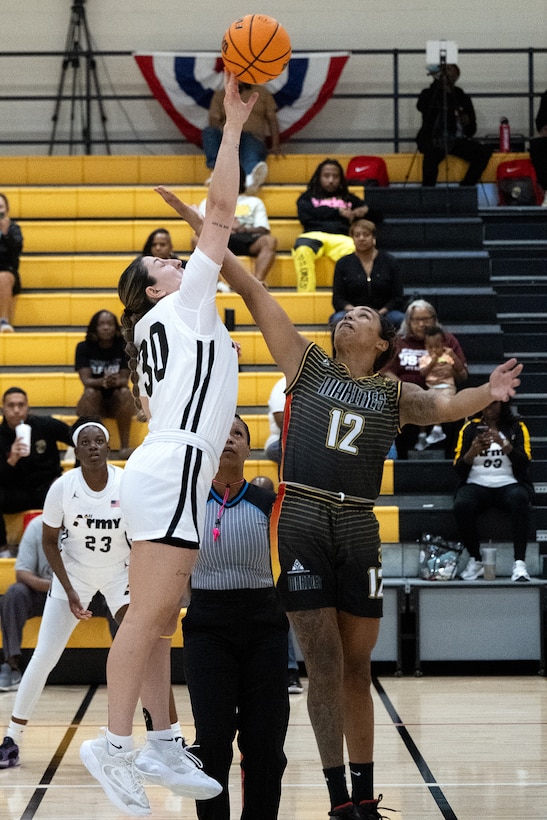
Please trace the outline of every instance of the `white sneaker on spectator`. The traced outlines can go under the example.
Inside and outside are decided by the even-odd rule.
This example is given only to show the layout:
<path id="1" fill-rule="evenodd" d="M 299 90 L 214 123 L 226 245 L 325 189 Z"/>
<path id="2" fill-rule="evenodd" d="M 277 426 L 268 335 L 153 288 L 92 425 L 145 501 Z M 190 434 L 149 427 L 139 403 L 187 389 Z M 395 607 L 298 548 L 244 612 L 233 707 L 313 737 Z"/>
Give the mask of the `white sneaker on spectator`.
<path id="1" fill-rule="evenodd" d="M 427 445 L 435 444 L 445 440 L 446 439 L 446 435 L 440 426 L 435 425 L 425 439 Z"/>
<path id="2" fill-rule="evenodd" d="M 198 800 L 205 800 L 215 797 L 221 793 L 222 787 L 217 781 L 207 775 L 203 770 L 201 761 L 189 751 L 191 747 L 185 747 L 175 741 L 148 740 L 136 759 L 135 764 L 138 770 L 148 783 L 162 785 L 179 795 Z"/>
<path id="3" fill-rule="evenodd" d="M 262 161 L 255 165 L 251 173 L 246 175 L 246 194 L 252 195 L 256 194 L 266 179 L 268 174 L 268 167 L 266 162 Z"/>
<path id="4" fill-rule="evenodd" d="M 422 451 L 422 450 L 426 449 L 427 445 L 426 438 L 427 434 L 424 432 L 420 432 L 416 443 L 414 449 L 418 451 Z"/>
<path id="5" fill-rule="evenodd" d="M 483 563 L 473 558 L 470 558 L 465 568 L 460 574 L 460 579 L 470 581 L 475 580 L 484 575 L 484 568 Z"/>
<path id="6" fill-rule="evenodd" d="M 6 318 L 2 317 L 1 319 L 0 317 L 0 332 L 14 332 L 14 328 L 13 327 Z"/>
<path id="7" fill-rule="evenodd" d="M 530 581 L 530 576 L 527 570 L 525 562 L 521 560 L 514 561 L 511 579 L 514 582 L 526 582 Z"/>
<path id="8" fill-rule="evenodd" d="M 93 777 L 100 783 L 111 802 L 120 810 L 126 814 L 140 816 L 147 816 L 151 814 L 151 810 L 149 802 L 143 787 L 141 775 L 135 766 L 135 759 L 140 750 L 133 750 L 129 752 L 109 755 L 106 736 L 103 734 L 96 739 L 85 741 L 80 748 L 80 758 Z"/>

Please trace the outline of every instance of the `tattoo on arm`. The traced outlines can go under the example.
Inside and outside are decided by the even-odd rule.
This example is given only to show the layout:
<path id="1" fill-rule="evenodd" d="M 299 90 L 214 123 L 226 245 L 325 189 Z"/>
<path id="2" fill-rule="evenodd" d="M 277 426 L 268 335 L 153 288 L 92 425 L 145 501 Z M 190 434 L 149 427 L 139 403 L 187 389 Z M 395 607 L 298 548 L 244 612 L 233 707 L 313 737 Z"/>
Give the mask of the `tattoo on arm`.
<path id="1" fill-rule="evenodd" d="M 231 230 L 231 226 L 222 224 L 218 222 L 214 221 L 211 223 L 216 227 L 218 227 L 224 230 Z"/>
<path id="2" fill-rule="evenodd" d="M 404 422 L 424 426 L 441 421 L 438 417 L 439 413 L 436 402 L 435 391 L 417 391 L 410 394 L 404 404 Z"/>

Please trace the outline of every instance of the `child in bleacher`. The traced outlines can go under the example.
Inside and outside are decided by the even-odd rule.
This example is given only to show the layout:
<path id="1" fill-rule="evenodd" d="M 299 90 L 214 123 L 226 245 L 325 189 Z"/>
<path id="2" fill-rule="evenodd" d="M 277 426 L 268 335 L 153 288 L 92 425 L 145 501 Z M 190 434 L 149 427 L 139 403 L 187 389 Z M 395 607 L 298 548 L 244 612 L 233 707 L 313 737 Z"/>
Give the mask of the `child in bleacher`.
<path id="1" fill-rule="evenodd" d="M 419 369 L 425 380 L 428 389 L 443 390 L 449 395 L 455 395 L 456 387 L 453 371 L 455 360 L 453 350 L 444 344 L 444 336 L 443 329 L 437 325 L 426 327 L 425 332 L 424 344 L 427 352 L 419 359 Z M 427 434 L 425 427 L 420 431 L 415 449 L 420 451 L 431 445 L 445 440 L 446 436 L 441 425 L 436 423 Z"/>

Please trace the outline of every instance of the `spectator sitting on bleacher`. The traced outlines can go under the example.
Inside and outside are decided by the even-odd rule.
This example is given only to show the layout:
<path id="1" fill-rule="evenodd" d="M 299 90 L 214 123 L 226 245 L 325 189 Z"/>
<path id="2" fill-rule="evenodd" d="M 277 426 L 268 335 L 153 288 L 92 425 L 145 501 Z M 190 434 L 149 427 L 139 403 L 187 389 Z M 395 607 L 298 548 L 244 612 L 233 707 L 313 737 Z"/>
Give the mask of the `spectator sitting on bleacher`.
<path id="1" fill-rule="evenodd" d="M 0 691 L 12 691 L 18 688 L 21 678 L 20 662 L 22 637 L 25 623 L 30 618 L 42 615 L 47 593 L 50 589 L 52 573 L 51 568 L 42 548 L 42 515 L 38 514 L 28 524 L 19 545 L 15 566 L 16 582 L 10 585 L 0 600 L 0 621 L 4 662 L 0 668 Z"/>
<path id="2" fill-rule="evenodd" d="M 238 86 L 241 99 L 247 102 L 254 93 L 258 93 L 258 98 L 243 128 L 239 144 L 239 161 L 245 172 L 245 191 L 251 195 L 255 195 L 267 178 L 268 170 L 266 159 L 269 152 L 280 155 L 279 126 L 277 116 L 277 105 L 273 96 L 263 85 L 255 85 L 239 82 Z M 224 104 L 225 91 L 221 89 L 214 92 L 209 109 L 209 123 L 202 133 L 202 142 L 208 170 L 214 169 L 226 119 Z M 210 184 L 212 173 L 205 182 L 206 185 Z"/>
<path id="3" fill-rule="evenodd" d="M 96 415 L 105 418 L 114 418 L 117 424 L 120 441 L 119 459 L 127 459 L 131 452 L 129 444 L 131 423 L 135 415 L 135 407 L 131 391 L 128 385 L 130 374 L 127 357 L 119 323 L 115 315 L 106 309 L 95 313 L 88 324 L 85 341 L 77 343 L 75 355 L 75 367 L 84 387 L 84 391 L 77 404 L 76 411 L 78 416 Z"/>
<path id="4" fill-rule="evenodd" d="M 4 194 L 0 194 L 0 332 L 13 332 L 13 325 L 14 297 L 20 292 L 21 288 L 19 274 L 19 259 L 23 245 L 23 237 L 19 225 L 9 217 L 9 203 L 7 198 Z"/>
<path id="5" fill-rule="evenodd" d="M 535 123 L 539 136 L 530 140 L 530 158 L 534 167 L 539 185 L 543 188 L 545 194 L 542 206 L 547 208 L 547 89 L 542 95 L 538 112 L 536 116 Z"/>
<path id="6" fill-rule="evenodd" d="M 355 245 L 355 251 L 335 262 L 332 303 L 335 311 L 328 320 L 331 328 L 350 310 L 356 306 L 367 305 L 374 308 L 397 328 L 401 325 L 404 315 L 404 291 L 402 278 L 398 263 L 393 255 L 376 247 L 376 225 L 366 218 L 356 218 L 351 225 L 348 233 Z"/>
<path id="7" fill-rule="evenodd" d="M 529 432 L 524 423 L 513 413 L 509 404 L 494 400 L 479 416 L 465 423 L 460 432 L 456 448 L 454 464 L 460 479 L 454 498 L 454 514 L 462 542 L 471 556 L 460 577 L 465 580 L 475 580 L 484 574 L 477 523 L 481 512 L 492 507 L 505 510 L 510 517 L 514 549 L 514 561 L 511 581 L 525 582 L 530 580 L 525 561 L 530 515 L 530 508 L 534 491 L 528 472 L 531 455 Z"/>
<path id="8" fill-rule="evenodd" d="M 460 183 L 463 187 L 477 184 L 490 159 L 494 148 L 484 144 L 473 138 L 477 128 L 476 118 L 472 100 L 456 83 L 460 75 L 459 67 L 454 64 L 447 64 L 439 69 L 434 75 L 434 80 L 429 87 L 422 90 L 417 102 L 417 109 L 421 112 L 423 121 L 416 138 L 418 148 L 423 154 L 422 182 L 424 186 L 435 186 L 438 174 L 438 166 L 447 154 L 459 157 L 470 163 L 467 171 Z"/>
<path id="9" fill-rule="evenodd" d="M 296 240 L 292 253 L 296 274 L 298 291 L 316 291 L 315 261 L 323 255 L 335 261 L 355 251 L 354 240 L 348 235 L 351 223 L 358 218 L 366 218 L 377 224 L 382 220 L 379 213 L 371 211 L 364 201 L 349 191 L 343 168 L 336 159 L 325 159 L 319 164 L 311 178 L 306 191 L 297 200 L 298 217 L 305 231 Z"/>
<path id="10" fill-rule="evenodd" d="M 405 316 L 395 340 L 395 354 L 382 371 L 398 380 L 415 384 L 426 389 L 425 377 L 420 370 L 420 359 L 427 354 L 425 342 L 426 328 L 439 324 L 435 308 L 425 300 L 417 299 L 410 303 L 406 309 Z M 445 365 L 445 377 L 453 376 L 458 386 L 467 379 L 468 375 L 465 357 L 460 344 L 454 335 L 443 329 L 443 339 L 445 347 L 450 348 L 454 363 Z M 407 425 L 397 436 L 395 441 L 398 458 L 407 460 L 409 450 L 415 447 L 421 428 L 414 425 Z M 447 434 L 446 448 L 451 458 L 453 451 L 453 442 Z M 442 426 L 444 430 L 449 429 L 446 424 Z M 442 375 L 439 369 L 438 376 Z"/>
<path id="11" fill-rule="evenodd" d="M 249 256 L 254 259 L 254 276 L 265 285 L 267 276 L 274 263 L 277 246 L 277 239 L 272 235 L 265 205 L 259 197 L 245 193 L 245 171 L 240 165 L 240 183 L 233 224 L 228 244 L 228 249 L 238 256 Z M 206 198 L 199 205 L 200 213 L 205 217 Z M 197 243 L 197 238 L 194 234 L 193 241 L 193 248 Z M 228 286 L 224 287 L 229 290 Z"/>
<path id="12" fill-rule="evenodd" d="M 29 414 L 28 398 L 25 391 L 18 387 L 11 387 L 3 394 L 2 405 L 3 419 L 0 425 L 0 555 L 6 557 L 9 553 L 4 513 L 14 513 L 32 509 L 42 509 L 46 494 L 51 484 L 62 472 L 57 441 L 71 446 L 72 442 L 69 427 L 63 422 L 50 416 Z M 22 439 L 16 436 L 16 428 L 22 421 L 31 426 L 31 443 L 29 451 Z"/>
<path id="13" fill-rule="evenodd" d="M 76 422 L 72 430 L 72 443 L 81 466 L 67 472 L 51 486 L 44 503 L 42 527 L 44 553 L 54 573 L 50 591 L 46 599 L 37 646 L 20 683 L 6 736 L 0 747 L 0 769 L 15 766 L 19 763 L 19 745 L 24 731 L 46 683 L 48 676 L 59 660 L 70 636 L 80 620 L 87 620 L 93 616 L 88 604 L 98 590 L 102 591 L 112 614 L 120 621 L 129 603 L 128 576 L 130 546 L 119 504 L 122 469 L 109 463 L 108 432 L 97 418 L 85 417 Z M 62 531 L 62 554 L 58 540 Z"/>
<path id="14" fill-rule="evenodd" d="M 141 254 L 143 256 L 152 256 L 163 259 L 176 259 L 180 258 L 173 252 L 173 245 L 170 233 L 166 228 L 158 228 L 150 233 L 143 247 Z M 186 262 L 182 260 L 182 267 L 185 267 Z"/>

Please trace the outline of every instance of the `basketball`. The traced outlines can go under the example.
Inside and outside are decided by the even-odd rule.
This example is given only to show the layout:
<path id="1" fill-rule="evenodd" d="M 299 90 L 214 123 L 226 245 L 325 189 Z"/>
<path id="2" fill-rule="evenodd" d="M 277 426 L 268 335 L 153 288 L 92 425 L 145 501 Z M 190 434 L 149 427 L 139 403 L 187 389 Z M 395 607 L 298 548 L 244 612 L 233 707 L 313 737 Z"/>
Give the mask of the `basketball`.
<path id="1" fill-rule="evenodd" d="M 253 84 L 263 84 L 279 76 L 287 65 L 291 56 L 291 45 L 289 35 L 280 23 L 272 17 L 259 14 L 249 14 L 231 24 L 224 35 L 221 48 L 223 61 L 227 70 L 232 73 L 242 82 Z"/>

